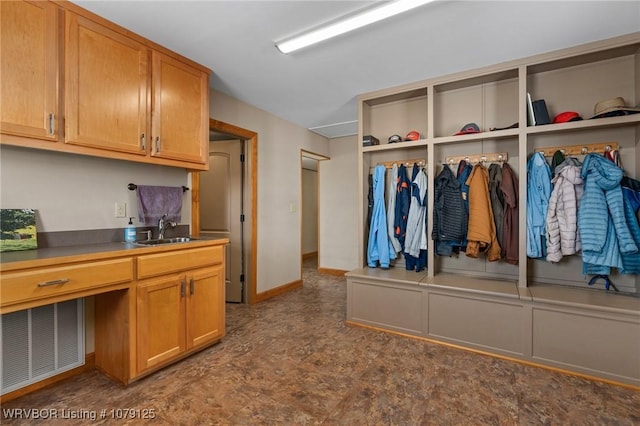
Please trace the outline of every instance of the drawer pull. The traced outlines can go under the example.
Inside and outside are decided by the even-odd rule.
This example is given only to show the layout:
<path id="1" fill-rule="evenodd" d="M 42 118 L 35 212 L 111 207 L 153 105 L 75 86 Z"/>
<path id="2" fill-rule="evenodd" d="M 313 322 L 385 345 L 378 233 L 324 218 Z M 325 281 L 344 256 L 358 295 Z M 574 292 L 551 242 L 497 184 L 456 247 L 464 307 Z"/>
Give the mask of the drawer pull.
<path id="1" fill-rule="evenodd" d="M 191 278 L 190 281 L 190 295 L 194 295 L 195 289 L 194 282 L 194 278 Z"/>
<path id="2" fill-rule="evenodd" d="M 181 298 L 185 297 L 186 293 L 186 282 L 183 278 L 183 280 L 181 280 L 180 291 Z"/>
<path id="3" fill-rule="evenodd" d="M 55 285 L 65 284 L 71 280 L 67 278 L 61 278 L 63 279 L 58 279 L 47 281 L 45 281 L 38 283 L 38 287 L 45 287 Z"/>

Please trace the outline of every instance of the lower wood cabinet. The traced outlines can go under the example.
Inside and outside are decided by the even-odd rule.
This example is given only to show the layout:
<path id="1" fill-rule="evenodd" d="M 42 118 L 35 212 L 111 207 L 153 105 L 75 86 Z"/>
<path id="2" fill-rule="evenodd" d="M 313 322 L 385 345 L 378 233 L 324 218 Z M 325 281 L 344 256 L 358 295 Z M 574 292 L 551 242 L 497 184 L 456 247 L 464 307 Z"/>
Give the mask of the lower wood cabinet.
<path id="1" fill-rule="evenodd" d="M 137 369 L 141 371 L 159 364 L 183 353 L 186 347 L 185 336 L 185 276 L 173 276 L 166 278 L 153 280 L 146 284 L 138 284 L 137 289 L 137 357 L 138 361 Z"/>
<path id="2" fill-rule="evenodd" d="M 224 328 L 224 309 L 220 309 L 223 302 L 224 275 L 222 266 L 215 266 L 183 274 L 179 274 L 148 280 L 138 283 L 136 300 L 137 314 L 137 369 L 139 373 L 181 356 L 187 351 L 201 347 L 222 337 Z"/>
<path id="3" fill-rule="evenodd" d="M 224 246 L 229 240 L 221 239 L 211 243 L 204 241 L 172 250 L 148 250 L 135 258 L 135 279 L 128 291 L 106 293 L 95 296 L 95 364 L 99 370 L 116 381 L 127 384 L 221 340 L 225 333 L 225 273 Z"/>

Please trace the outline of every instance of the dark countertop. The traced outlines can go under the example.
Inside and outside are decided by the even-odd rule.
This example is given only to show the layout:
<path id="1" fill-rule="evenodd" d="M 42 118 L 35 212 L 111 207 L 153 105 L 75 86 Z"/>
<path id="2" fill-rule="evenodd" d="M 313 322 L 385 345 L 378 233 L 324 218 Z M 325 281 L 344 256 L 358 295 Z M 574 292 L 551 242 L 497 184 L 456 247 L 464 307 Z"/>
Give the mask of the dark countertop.
<path id="1" fill-rule="evenodd" d="M 146 254 L 223 244 L 228 244 L 228 239 L 197 237 L 197 240 L 188 242 L 153 246 L 143 246 L 122 242 L 113 242 L 70 246 L 47 248 L 32 250 L 5 252 L 0 253 L 0 271 L 5 271 L 31 267 L 53 265 L 60 263 L 106 259 L 115 257 Z"/>

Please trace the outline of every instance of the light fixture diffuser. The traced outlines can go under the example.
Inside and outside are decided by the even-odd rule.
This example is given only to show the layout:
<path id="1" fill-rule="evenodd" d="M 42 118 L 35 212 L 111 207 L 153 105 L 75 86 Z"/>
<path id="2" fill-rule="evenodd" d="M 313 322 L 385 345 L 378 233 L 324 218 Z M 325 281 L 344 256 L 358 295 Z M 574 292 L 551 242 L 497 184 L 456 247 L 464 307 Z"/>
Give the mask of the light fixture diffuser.
<path id="1" fill-rule="evenodd" d="M 379 21 L 407 11 L 433 1 L 434 0 L 397 0 L 380 7 L 369 9 L 360 13 L 327 25 L 284 41 L 276 43 L 276 46 L 280 52 L 287 54 L 297 50 L 328 39 Z"/>

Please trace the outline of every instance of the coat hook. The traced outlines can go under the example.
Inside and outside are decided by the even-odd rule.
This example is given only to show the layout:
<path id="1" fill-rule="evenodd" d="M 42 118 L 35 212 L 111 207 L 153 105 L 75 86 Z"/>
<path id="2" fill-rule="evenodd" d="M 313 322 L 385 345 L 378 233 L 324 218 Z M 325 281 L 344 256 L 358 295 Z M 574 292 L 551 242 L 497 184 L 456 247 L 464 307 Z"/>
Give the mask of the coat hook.
<path id="1" fill-rule="evenodd" d="M 605 148 L 606 153 L 607 152 L 610 152 L 612 149 L 613 148 L 609 145 L 608 144 Z"/>
<path id="2" fill-rule="evenodd" d="M 582 147 L 581 152 L 581 154 L 587 154 L 588 152 L 588 148 L 586 147 Z"/>

